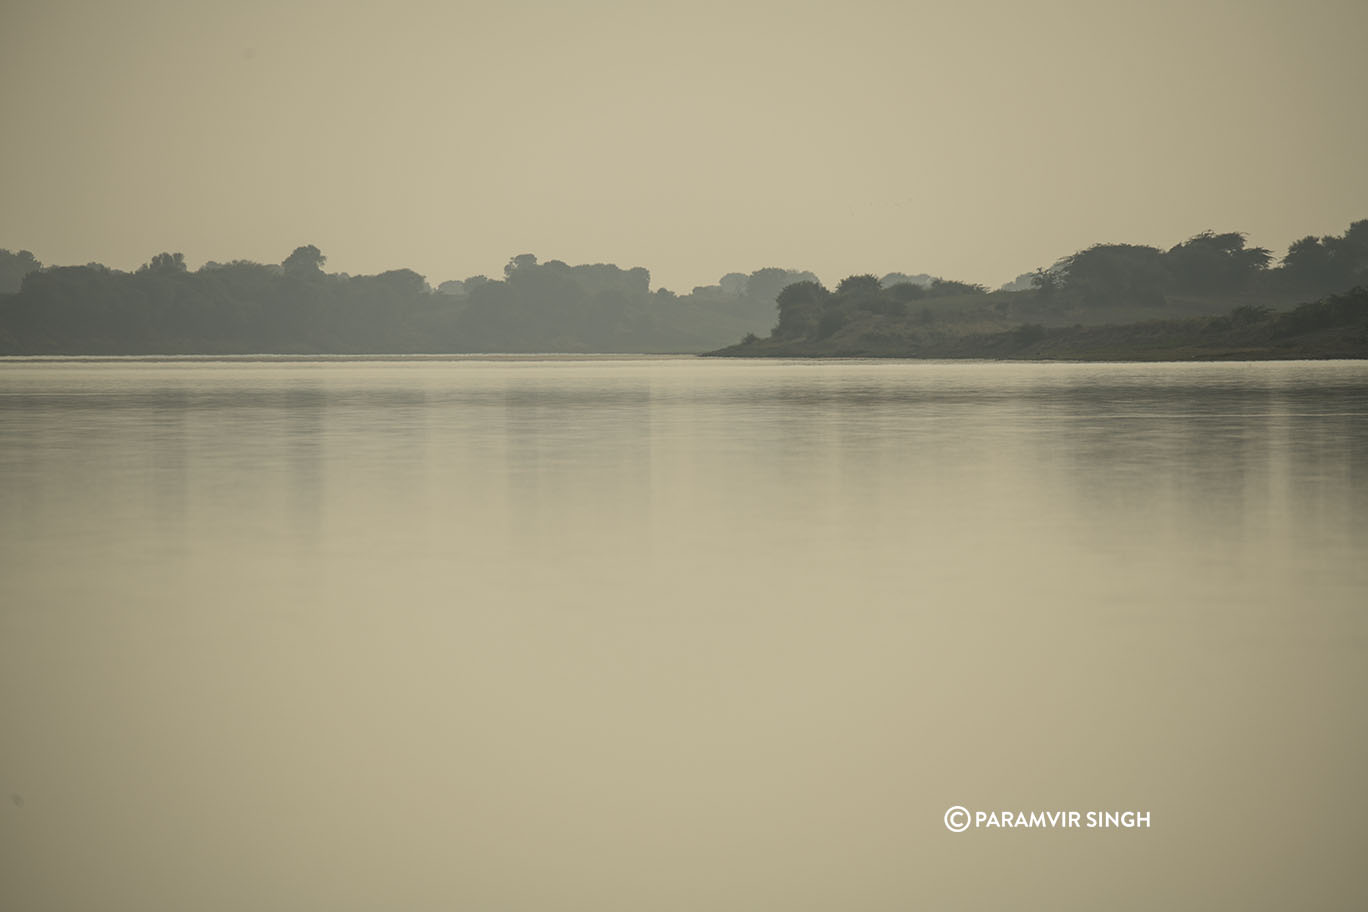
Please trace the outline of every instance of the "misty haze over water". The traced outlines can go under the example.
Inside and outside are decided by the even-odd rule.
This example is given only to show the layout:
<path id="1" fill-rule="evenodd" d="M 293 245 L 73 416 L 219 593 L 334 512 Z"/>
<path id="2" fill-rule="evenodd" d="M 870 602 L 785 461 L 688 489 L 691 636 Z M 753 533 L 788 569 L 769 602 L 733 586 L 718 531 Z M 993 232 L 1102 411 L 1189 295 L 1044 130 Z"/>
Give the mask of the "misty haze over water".
<path id="1" fill-rule="evenodd" d="M 0 361 L 0 795 L 0 894 L 13 909 L 595 909 L 799 910 L 923 908 L 1353 908 L 1368 902 L 1358 863 L 1368 839 L 1368 737 L 1364 730 L 1368 509 L 1368 364 L 1343 362 L 1149 365 L 490 357 L 465 359 Z M 948 833 L 941 816 L 950 805 L 995 809 L 1107 808 L 1149 811 L 1149 830 Z"/>

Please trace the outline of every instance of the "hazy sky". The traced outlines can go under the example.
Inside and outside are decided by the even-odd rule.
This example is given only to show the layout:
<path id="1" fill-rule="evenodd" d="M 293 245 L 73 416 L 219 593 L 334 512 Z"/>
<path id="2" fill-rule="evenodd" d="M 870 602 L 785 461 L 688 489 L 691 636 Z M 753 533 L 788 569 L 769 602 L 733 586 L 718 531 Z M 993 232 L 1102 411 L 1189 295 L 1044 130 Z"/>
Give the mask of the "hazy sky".
<path id="1" fill-rule="evenodd" d="M 1171 245 L 1203 229 L 1240 230 L 1279 255 L 1297 236 L 1342 232 L 1351 220 L 1368 217 L 1368 116 L 1362 93 L 1368 82 L 1368 3 L 1348 2 L 844 2 L 504 2 L 272 3 L 5 2 L 0 7 L 0 247 L 30 249 L 46 263 L 100 262 L 131 269 L 161 250 L 182 250 L 193 267 L 208 259 L 278 262 L 298 244 L 318 244 L 333 270 L 360 273 L 410 266 L 433 281 L 499 271 L 512 254 L 649 267 L 655 284 L 684 291 L 729 272 L 772 266 L 812 269 L 829 283 L 854 272 L 922 271 L 995 285 L 1097 241 Z"/>

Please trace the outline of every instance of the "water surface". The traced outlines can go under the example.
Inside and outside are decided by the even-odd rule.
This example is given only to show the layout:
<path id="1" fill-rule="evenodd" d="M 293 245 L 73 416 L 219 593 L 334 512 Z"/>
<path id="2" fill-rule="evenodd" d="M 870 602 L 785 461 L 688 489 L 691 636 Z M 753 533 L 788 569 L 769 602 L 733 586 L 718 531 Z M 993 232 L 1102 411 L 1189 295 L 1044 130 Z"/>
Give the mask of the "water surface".
<path id="1" fill-rule="evenodd" d="M 1368 365 L 1353 363 L 1107 365 L 899 362 L 747 362 L 686 359 L 0 360 L 0 797 L 0 905 L 65 910 L 741 910 L 1349 908 L 1367 904 L 1368 748 L 1362 704 L 1368 692 Z M 1150 830 L 947 832 L 941 817 L 950 805 L 990 809 L 1149 810 Z"/>

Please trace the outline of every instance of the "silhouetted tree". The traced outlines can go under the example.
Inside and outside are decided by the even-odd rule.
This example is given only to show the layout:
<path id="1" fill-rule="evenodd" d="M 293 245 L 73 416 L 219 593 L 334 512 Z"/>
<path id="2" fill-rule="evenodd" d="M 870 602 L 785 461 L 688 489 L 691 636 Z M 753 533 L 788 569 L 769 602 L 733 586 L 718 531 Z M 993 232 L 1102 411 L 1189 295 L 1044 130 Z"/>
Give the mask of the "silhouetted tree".
<path id="1" fill-rule="evenodd" d="M 869 295 L 877 295 L 882 288 L 879 278 L 871 274 L 849 276 L 841 280 L 836 289 L 836 294 L 842 296 Z"/>
<path id="2" fill-rule="evenodd" d="M 0 249 L 0 293 L 11 293 L 18 292 L 25 276 L 42 268 L 41 264 L 29 250 L 21 250 L 17 254 L 5 249 Z"/>
<path id="3" fill-rule="evenodd" d="M 748 276 L 738 272 L 731 272 L 719 278 L 718 286 L 723 294 L 732 297 L 740 297 L 748 294 Z"/>
<path id="4" fill-rule="evenodd" d="M 1298 289 L 1318 293 L 1342 291 L 1360 284 L 1368 284 L 1368 219 L 1353 222 L 1342 236 L 1305 237 L 1291 244 L 1282 262 L 1280 272 L 1285 282 Z"/>
<path id="5" fill-rule="evenodd" d="M 899 282 L 885 287 L 884 293 L 895 300 L 905 302 L 925 298 L 928 294 L 927 287 L 919 283 L 905 282 Z"/>
<path id="6" fill-rule="evenodd" d="M 1031 285 L 1038 294 L 1045 298 L 1051 298 L 1059 288 L 1062 283 L 1059 273 L 1041 268 L 1037 268 L 1031 275 Z"/>
<path id="7" fill-rule="evenodd" d="M 777 297 L 779 320 L 772 334 L 779 338 L 803 338 L 817 331 L 822 309 L 830 294 L 820 283 L 813 281 L 803 281 L 786 286 Z"/>
<path id="8" fill-rule="evenodd" d="M 537 257 L 529 253 L 524 253 L 511 258 L 504 270 L 506 278 L 511 276 L 516 271 L 522 269 L 531 269 L 537 265 Z"/>
<path id="9" fill-rule="evenodd" d="M 745 288 L 746 296 L 758 302 L 765 302 L 772 306 L 776 303 L 778 295 L 789 285 L 797 282 L 808 281 L 816 282 L 817 277 L 810 272 L 771 267 L 753 271 L 748 277 Z"/>
<path id="10" fill-rule="evenodd" d="M 1263 248 L 1245 248 L 1245 234 L 1238 232 L 1217 233 L 1207 230 L 1170 249 L 1163 257 L 1163 264 L 1175 289 L 1197 293 L 1238 291 L 1245 288 L 1268 266 L 1271 259 L 1269 251 Z"/>
<path id="11" fill-rule="evenodd" d="M 153 256 L 150 261 L 139 268 L 138 273 L 177 274 L 187 272 L 183 254 L 179 252 L 173 253 L 162 252 Z"/>
<path id="12" fill-rule="evenodd" d="M 305 245 L 295 249 L 281 264 L 286 275 L 305 279 L 318 277 L 322 275 L 322 267 L 327 259 L 315 245 Z"/>
<path id="13" fill-rule="evenodd" d="M 1169 278 L 1163 262 L 1163 251 L 1153 247 L 1127 244 L 1099 244 L 1073 255 L 1066 260 L 1063 269 L 1065 288 L 1079 294 L 1084 304 L 1096 306 L 1119 303 L 1149 305 L 1162 303 Z"/>
<path id="14" fill-rule="evenodd" d="M 981 284 L 964 282 L 955 280 L 947 280 L 938 278 L 933 280 L 927 291 L 928 295 L 933 297 L 967 294 L 987 294 L 987 288 Z"/>

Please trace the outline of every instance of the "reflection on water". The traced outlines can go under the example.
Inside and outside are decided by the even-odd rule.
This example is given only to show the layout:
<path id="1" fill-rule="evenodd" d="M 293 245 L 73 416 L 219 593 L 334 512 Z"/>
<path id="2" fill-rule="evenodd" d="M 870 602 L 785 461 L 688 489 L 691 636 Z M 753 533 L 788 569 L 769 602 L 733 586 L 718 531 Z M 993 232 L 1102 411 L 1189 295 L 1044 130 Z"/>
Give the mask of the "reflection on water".
<path id="1" fill-rule="evenodd" d="M 13 908 L 501 909 L 1346 908 L 1368 901 L 1357 863 L 1368 840 L 1365 730 L 1368 369 L 1358 364 L 1087 365 L 938 363 L 744 363 L 673 359 L 421 359 L 0 361 L 0 793 L 22 796 L 0 808 L 0 899 Z M 1150 810 L 1150 831 L 948 831 L 941 815 L 955 803 L 972 808 Z"/>

